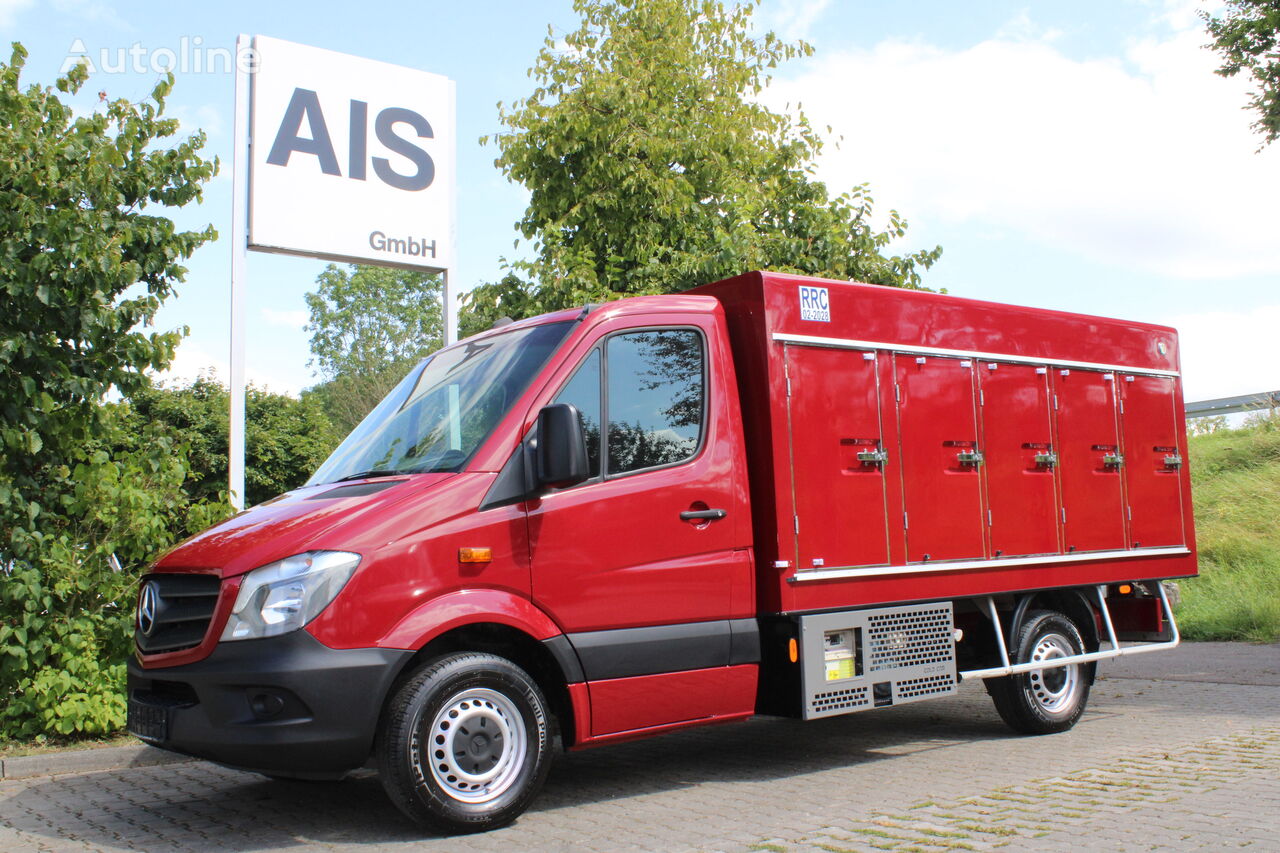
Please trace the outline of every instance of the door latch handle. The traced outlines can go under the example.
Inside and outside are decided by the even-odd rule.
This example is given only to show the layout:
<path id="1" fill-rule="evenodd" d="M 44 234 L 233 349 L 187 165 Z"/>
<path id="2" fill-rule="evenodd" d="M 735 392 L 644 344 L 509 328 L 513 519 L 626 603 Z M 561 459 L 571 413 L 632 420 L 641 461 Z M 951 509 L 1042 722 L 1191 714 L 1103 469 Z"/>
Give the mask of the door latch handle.
<path id="1" fill-rule="evenodd" d="M 680 519 L 684 521 L 710 521 L 719 520 L 727 516 L 727 511 L 723 509 L 708 509 L 706 510 L 694 510 L 684 511 L 680 513 Z"/>
<path id="2" fill-rule="evenodd" d="M 1124 462 L 1124 456 L 1118 453 L 1111 453 L 1107 454 L 1104 454 L 1102 458 L 1103 465 L 1106 467 L 1118 468 L 1123 466 Z"/>
<path id="3" fill-rule="evenodd" d="M 985 461 L 982 452 L 975 450 L 971 451 L 963 451 L 957 453 L 957 462 L 962 465 L 976 466 L 980 465 Z"/>

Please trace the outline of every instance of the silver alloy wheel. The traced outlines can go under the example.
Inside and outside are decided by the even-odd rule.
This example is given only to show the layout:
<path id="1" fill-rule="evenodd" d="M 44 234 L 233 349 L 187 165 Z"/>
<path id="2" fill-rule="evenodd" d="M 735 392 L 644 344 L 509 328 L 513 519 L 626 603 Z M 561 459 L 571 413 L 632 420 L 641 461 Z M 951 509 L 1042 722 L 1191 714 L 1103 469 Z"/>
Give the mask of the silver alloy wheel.
<path id="1" fill-rule="evenodd" d="M 422 732 L 423 743 L 419 743 L 419 760 L 429 765 L 432 777 L 444 793 L 460 802 L 476 804 L 488 802 L 500 796 L 510 788 L 520 774 L 526 756 L 526 730 L 524 718 L 511 700 L 500 692 L 485 688 L 469 688 L 450 697 L 436 715 L 429 729 Z"/>
<path id="2" fill-rule="evenodd" d="M 1063 715 L 1072 713 L 1077 701 L 1077 696 L 1083 685 L 1078 663 L 1065 666 L 1028 673 L 1027 688 L 1032 698 L 1047 715 Z M 1036 663 L 1067 657 L 1077 653 L 1069 638 L 1059 633 L 1046 633 L 1038 639 L 1031 660 Z"/>

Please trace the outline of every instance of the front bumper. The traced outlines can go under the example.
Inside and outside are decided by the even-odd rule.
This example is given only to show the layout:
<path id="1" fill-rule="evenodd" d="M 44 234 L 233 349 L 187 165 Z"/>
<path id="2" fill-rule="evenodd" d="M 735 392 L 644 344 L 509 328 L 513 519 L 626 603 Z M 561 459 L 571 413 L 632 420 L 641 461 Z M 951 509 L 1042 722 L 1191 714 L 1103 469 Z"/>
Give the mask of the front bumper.
<path id="1" fill-rule="evenodd" d="M 235 767 L 280 775 L 339 774 L 363 765 L 370 753 L 382 704 L 395 678 L 413 652 L 391 649 L 330 650 L 303 630 L 278 637 L 218 644 L 210 655 L 197 663 L 145 670 L 135 658 L 128 665 L 129 728 L 149 744 Z"/>

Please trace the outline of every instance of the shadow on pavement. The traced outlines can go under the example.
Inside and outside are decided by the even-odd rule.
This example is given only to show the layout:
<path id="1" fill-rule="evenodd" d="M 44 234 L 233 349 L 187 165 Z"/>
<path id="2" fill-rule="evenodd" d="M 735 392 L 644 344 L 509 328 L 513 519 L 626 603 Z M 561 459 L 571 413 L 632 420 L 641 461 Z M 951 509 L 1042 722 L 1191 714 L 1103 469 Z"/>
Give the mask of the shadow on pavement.
<path id="1" fill-rule="evenodd" d="M 50 778 L 33 783 L 0 803 L 0 823 L 34 835 L 101 846 L 146 850 L 183 849 L 196 851 L 281 849 L 304 844 L 383 844 L 431 838 L 400 814 L 388 801 L 376 776 L 363 774 L 339 783 L 280 781 L 198 762 L 185 764 Z M 548 783 L 530 811 L 563 809 L 711 783 L 765 782 L 912 753 L 1009 736 L 980 689 L 967 689 L 960 697 L 807 723 L 762 717 L 742 724 L 697 729 L 643 741 L 557 755 Z M 75 805 L 62 812 L 49 806 L 59 802 Z"/>

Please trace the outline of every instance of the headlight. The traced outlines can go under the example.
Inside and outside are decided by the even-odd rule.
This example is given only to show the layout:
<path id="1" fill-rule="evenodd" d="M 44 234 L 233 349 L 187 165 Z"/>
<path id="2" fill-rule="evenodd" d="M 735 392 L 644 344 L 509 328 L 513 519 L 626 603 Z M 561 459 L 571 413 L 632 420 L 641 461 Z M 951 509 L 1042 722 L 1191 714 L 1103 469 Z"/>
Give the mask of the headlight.
<path id="1" fill-rule="evenodd" d="M 360 554 L 329 551 L 314 551 L 293 556 L 260 567 L 249 572 L 242 581 L 235 604 L 221 638 L 225 641 L 262 638 L 284 634 L 301 628 L 315 617 L 333 600 L 349 579 L 360 561 Z"/>

